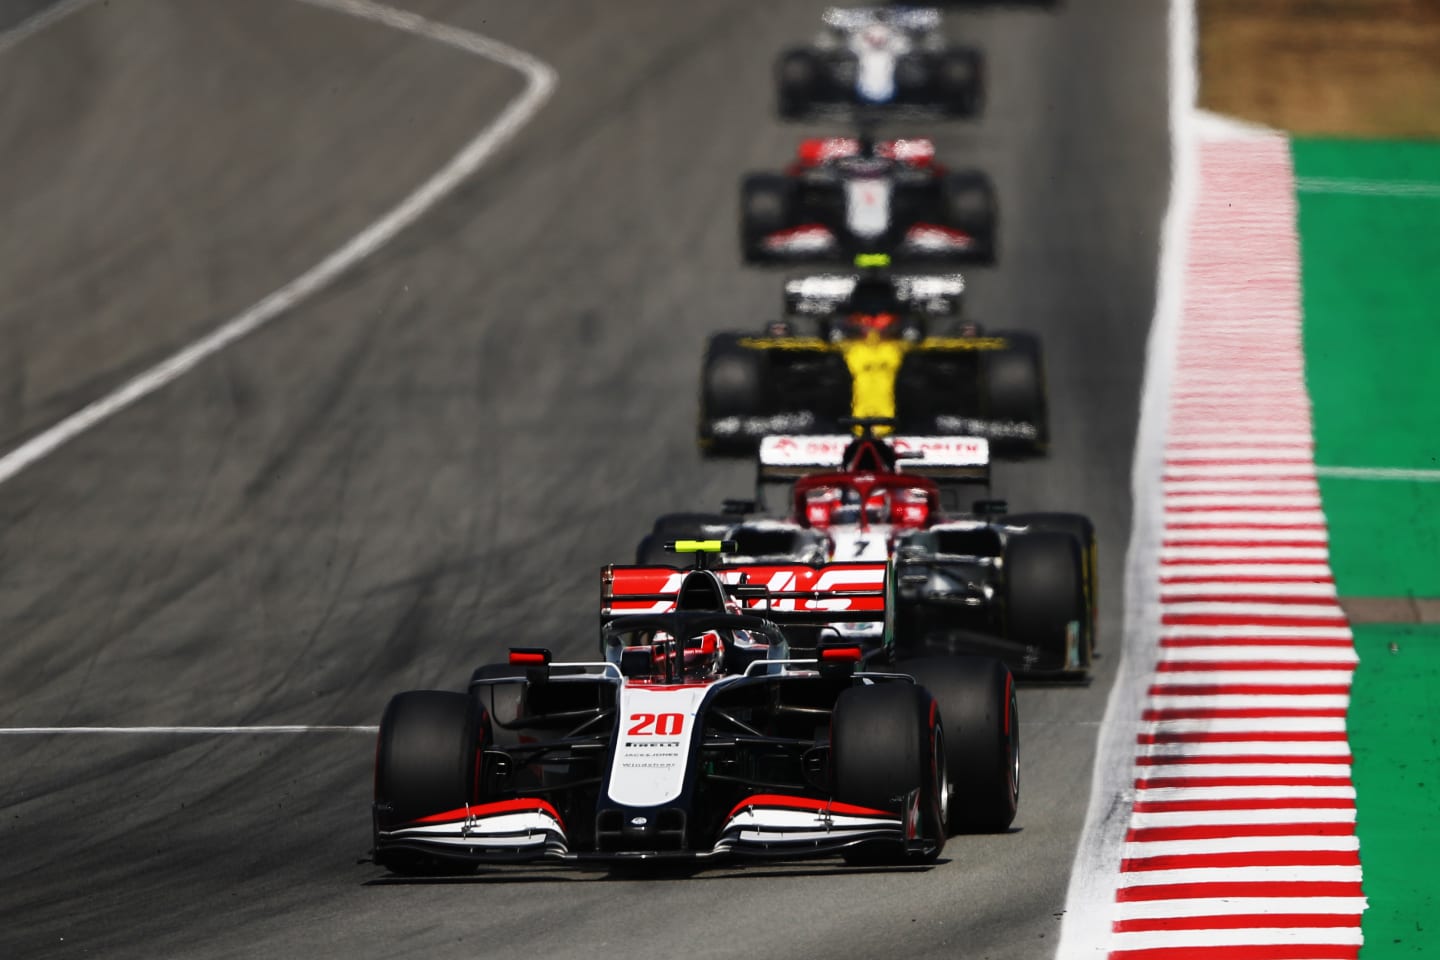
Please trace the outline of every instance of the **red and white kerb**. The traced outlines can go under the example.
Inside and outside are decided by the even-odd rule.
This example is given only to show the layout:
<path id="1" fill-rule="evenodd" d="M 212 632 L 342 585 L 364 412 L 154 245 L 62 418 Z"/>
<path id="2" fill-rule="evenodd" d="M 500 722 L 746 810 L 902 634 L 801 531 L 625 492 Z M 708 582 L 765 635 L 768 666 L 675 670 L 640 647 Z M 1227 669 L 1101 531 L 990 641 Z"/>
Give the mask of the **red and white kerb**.
<path id="1" fill-rule="evenodd" d="M 1304 384 L 1294 183 L 1288 141 L 1280 135 L 1252 135 L 1242 139 L 1198 140 L 1198 192 L 1190 226 L 1183 315 L 1180 325 L 1163 480 L 1165 521 L 1160 566 L 1160 661 L 1148 693 L 1137 745 L 1134 810 L 1124 844 L 1110 956 L 1120 960 L 1355 960 L 1361 941 L 1362 887 L 1345 716 L 1356 658 L 1349 626 L 1337 600 L 1313 459 L 1310 402 Z"/>

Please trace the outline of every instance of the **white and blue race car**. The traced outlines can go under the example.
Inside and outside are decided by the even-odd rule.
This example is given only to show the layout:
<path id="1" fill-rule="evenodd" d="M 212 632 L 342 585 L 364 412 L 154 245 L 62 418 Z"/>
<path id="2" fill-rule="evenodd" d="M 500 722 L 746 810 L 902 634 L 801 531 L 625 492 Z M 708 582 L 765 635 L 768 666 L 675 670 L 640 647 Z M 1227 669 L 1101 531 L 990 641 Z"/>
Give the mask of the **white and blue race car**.
<path id="1" fill-rule="evenodd" d="M 818 114 L 852 114 L 858 111 L 875 114 L 922 111 L 931 115 L 969 117 L 979 113 L 983 100 L 983 61 L 978 49 L 954 45 L 941 32 L 941 14 L 934 8 L 872 7 L 825 10 L 822 30 L 813 45 L 788 49 L 776 61 L 777 109 L 783 119 L 802 119 Z"/>

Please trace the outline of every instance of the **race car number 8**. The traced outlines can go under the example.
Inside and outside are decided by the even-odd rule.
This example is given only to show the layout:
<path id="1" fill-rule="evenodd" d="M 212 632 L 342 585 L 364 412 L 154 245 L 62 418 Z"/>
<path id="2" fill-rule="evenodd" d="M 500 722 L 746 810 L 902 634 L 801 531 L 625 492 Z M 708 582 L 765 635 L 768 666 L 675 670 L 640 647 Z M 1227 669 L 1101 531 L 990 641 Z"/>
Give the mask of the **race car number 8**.
<path id="1" fill-rule="evenodd" d="M 677 735 L 682 731 L 684 721 L 683 714 L 673 713 L 652 714 L 648 713 L 636 713 L 630 715 L 629 719 L 632 724 L 628 731 L 627 736 L 641 736 L 658 735 L 662 736 Z"/>

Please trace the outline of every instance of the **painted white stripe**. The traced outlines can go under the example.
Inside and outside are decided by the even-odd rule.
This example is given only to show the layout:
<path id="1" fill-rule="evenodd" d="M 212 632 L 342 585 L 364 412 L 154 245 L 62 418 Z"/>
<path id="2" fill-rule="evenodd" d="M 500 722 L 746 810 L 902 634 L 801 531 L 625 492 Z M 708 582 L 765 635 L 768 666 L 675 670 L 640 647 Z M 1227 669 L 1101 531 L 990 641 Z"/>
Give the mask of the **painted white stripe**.
<path id="1" fill-rule="evenodd" d="M 460 49 L 518 71 L 525 77 L 525 89 L 445 165 L 398 204 L 312 268 L 203 337 L 33 437 L 0 458 L 0 484 L 7 481 L 73 439 L 162 388 L 237 341 L 246 337 L 329 285 L 355 265 L 375 253 L 456 189 L 521 130 L 548 100 L 557 78 L 551 67 L 527 53 L 487 37 L 366 0 L 302 0 L 307 3 L 356 16 Z"/>
<path id="2" fill-rule="evenodd" d="M 1241 916 L 1254 915 L 1348 915 L 1361 913 L 1368 903 L 1365 897 L 1277 897 L 1273 898 L 1208 898 L 1164 900 L 1130 901 L 1117 904 L 1116 919 L 1126 920 L 1177 917 Z"/>
<path id="3" fill-rule="evenodd" d="M 1228 615 L 1241 616 L 1325 618 L 1344 619 L 1343 611 L 1338 602 L 1314 604 L 1306 603 L 1267 603 L 1255 601 L 1227 601 L 1210 598 L 1189 600 L 1162 600 L 1164 613 L 1190 615 Z"/>
<path id="4" fill-rule="evenodd" d="M 4 52 L 93 3 L 95 0 L 63 0 L 22 21 L 0 35 L 0 53 Z"/>
<path id="5" fill-rule="evenodd" d="M 1316 547 L 1294 547 L 1274 545 L 1263 545 L 1254 547 L 1205 546 L 1163 547 L 1161 553 L 1162 562 L 1185 561 L 1217 561 L 1228 560 L 1278 563 L 1304 561 L 1324 562 L 1328 559 L 1328 548 L 1324 546 Z"/>
<path id="6" fill-rule="evenodd" d="M 1246 576 L 1283 577 L 1312 582 L 1326 582 L 1331 580 L 1332 576 L 1328 563 L 1214 564 L 1176 564 L 1167 564 L 1160 572 L 1161 578 L 1192 577 L 1206 577 L 1230 582 L 1234 589 L 1248 591 L 1254 584 L 1233 582 L 1233 578 Z M 1171 589 L 1171 585 L 1165 584 L 1164 589 Z"/>
<path id="7" fill-rule="evenodd" d="M 1241 508 L 1261 508 L 1290 507 L 1309 509 L 1318 509 L 1322 506 L 1317 494 L 1270 494 L 1254 493 L 1232 494 L 1165 493 L 1165 504 L 1168 508 L 1191 507 L 1216 507 L 1233 506 Z"/>
<path id="8" fill-rule="evenodd" d="M 1201 582 L 1174 583 L 1164 585 L 1161 602 L 1167 606 L 1181 604 L 1195 598 L 1233 597 L 1237 596 L 1294 597 L 1335 599 L 1338 595 L 1335 585 L 1330 582 L 1295 581 L 1259 582 L 1251 583 L 1223 581 Z"/>
<path id="9" fill-rule="evenodd" d="M 1175 480 L 1211 477 L 1223 478 L 1238 477 L 1282 477 L 1286 478 L 1303 477 L 1314 477 L 1316 468 L 1309 460 L 1294 459 L 1261 463 L 1194 463 L 1180 462 L 1167 466 L 1163 479 L 1168 484 Z"/>
<path id="10" fill-rule="evenodd" d="M 1149 697 L 1148 705 L 1154 710 L 1197 709 L 1208 709 L 1291 710 L 1295 709 L 1328 710 L 1348 708 L 1349 697 L 1344 694 L 1302 694 L 1288 695 L 1266 694 L 1214 694 L 1210 695 L 1162 695 Z"/>
<path id="11" fill-rule="evenodd" d="M 1346 808 L 1316 807 L 1240 810 L 1213 810 L 1191 811 L 1139 812 L 1132 813 L 1131 827 L 1137 829 L 1199 826 L 1222 826 L 1306 823 L 1354 823 L 1356 819 L 1355 807 Z M 1290 868 L 1296 872 L 1306 868 Z"/>
<path id="12" fill-rule="evenodd" d="M 1267 524 L 1289 526 L 1313 525 L 1323 527 L 1327 521 L 1322 511 L 1291 511 L 1277 512 L 1265 510 L 1255 511 L 1229 510 L 1225 511 L 1179 510 L 1166 512 L 1167 528 L 1200 524 L 1234 524 L 1238 526 Z"/>
<path id="13" fill-rule="evenodd" d="M 1250 741 L 1186 741 L 1174 743 L 1144 744 L 1143 755 L 1154 757 L 1165 757 L 1177 762 L 1184 760 L 1205 757 L 1227 757 L 1264 755 L 1317 757 L 1321 756 L 1348 757 L 1351 751 L 1345 740 L 1318 740 L 1282 741 L 1263 739 Z"/>
<path id="14" fill-rule="evenodd" d="M 1165 637 L 1215 638 L 1238 637 L 1308 639 L 1354 639 L 1349 626 L 1295 626 L 1175 624 L 1164 626 L 1163 630 Z"/>
<path id="15" fill-rule="evenodd" d="M 1241 733 L 1253 731 L 1280 733 L 1341 733 L 1346 730 L 1343 717 L 1275 717 L 1262 719 L 1238 718 L 1215 718 L 1170 720 L 1151 722 L 1145 732 L 1152 733 Z"/>
<path id="16" fill-rule="evenodd" d="M 0 727 L 0 736 L 105 735 L 218 735 L 318 734 L 346 733 L 376 734 L 379 726 L 369 725 L 254 725 L 214 726 L 192 725 L 188 726 L 56 726 Z"/>
<path id="17" fill-rule="evenodd" d="M 1424 181 L 1414 181 L 1319 177 L 1296 177 L 1296 188 L 1298 192 L 1312 194 L 1372 196 L 1388 198 L 1421 199 L 1440 199 L 1440 183 Z"/>
<path id="18" fill-rule="evenodd" d="M 1315 448 L 1315 441 L 1307 430 L 1298 430 L 1292 433 L 1275 433 L 1238 435 L 1232 432 L 1190 433 L 1176 433 L 1165 447 L 1165 461 L 1229 461 L 1233 459 L 1265 459 L 1274 456 L 1309 458 Z"/>
<path id="19" fill-rule="evenodd" d="M 1143 859 L 1164 856 L 1178 856 L 1223 853 L 1310 851 L 1354 852 L 1359 850 L 1359 841 L 1356 835 L 1332 836 L 1295 835 L 1291 836 L 1248 836 L 1206 839 L 1192 839 L 1124 843 L 1123 856 L 1127 859 Z"/>
<path id="20" fill-rule="evenodd" d="M 1135 779 L 1153 780 L 1200 777 L 1210 779 L 1262 778 L 1312 778 L 1320 782 L 1349 781 L 1351 772 L 1349 764 L 1339 763 L 1228 763 L 1190 764 L 1179 762 L 1172 764 L 1135 767 Z"/>
<path id="21" fill-rule="evenodd" d="M 1345 785 L 1322 786 L 1278 785 L 1264 786 L 1248 785 L 1226 787 L 1215 786 L 1199 787 L 1163 787 L 1137 790 L 1136 800 L 1155 802 L 1187 800 L 1275 800 L 1288 799 L 1305 800 L 1326 799 L 1353 800 L 1356 795 L 1354 786 Z"/>
<path id="22" fill-rule="evenodd" d="M 1168 685 L 1204 685 L 1224 687 L 1232 687 L 1238 685 L 1264 685 L 1306 687 L 1327 686 L 1349 686 L 1353 677 L 1353 669 L 1321 670 L 1314 669 L 1292 670 L 1228 670 L 1187 669 L 1165 671 L 1157 674 L 1157 683 Z"/>
<path id="23" fill-rule="evenodd" d="M 1166 495 L 1171 496 L 1183 494 L 1216 494 L 1239 493 L 1272 494 L 1286 493 L 1303 494 L 1317 494 L 1319 484 L 1313 479 L 1223 479 L 1217 478 L 1183 479 L 1166 479 L 1164 484 Z"/>
<path id="24" fill-rule="evenodd" d="M 1171 930 L 1118 933 L 1114 935 L 1113 948 L 1118 951 L 1171 947 L 1209 948 L 1214 947 L 1328 944 L 1333 945 L 1358 945 L 1363 941 L 1359 927 L 1325 927 L 1311 928 L 1297 927 L 1293 928 L 1264 928 L 1197 930 Z"/>
<path id="25" fill-rule="evenodd" d="M 1323 546 L 1328 544 L 1328 529 L 1322 525 L 1306 527 L 1295 526 L 1279 528 L 1273 525 L 1245 525 L 1237 524 L 1226 527 L 1214 525 L 1196 527 L 1170 524 L 1165 531 L 1165 542 L 1172 546 L 1195 545 L 1217 542 L 1252 543 L 1287 542 Z"/>
<path id="26" fill-rule="evenodd" d="M 1255 383 L 1255 393 L 1236 397 L 1233 383 L 1211 387 L 1183 386 L 1177 384 L 1172 395 L 1175 410 L 1191 407 L 1250 410 L 1259 404 L 1272 411 L 1278 408 L 1294 412 L 1308 409 L 1308 400 L 1304 393 L 1290 386 L 1281 385 L 1274 377 Z M 1223 364 L 1223 356 L 1216 356 L 1216 367 Z M 1235 347 L 1244 344 L 1242 339 Z"/>
<path id="27" fill-rule="evenodd" d="M 1440 482 L 1440 470 L 1425 469 L 1359 467 L 1321 466 L 1316 468 L 1317 475 L 1324 478 L 1343 479 L 1421 482 Z"/>
<path id="28" fill-rule="evenodd" d="M 1270 646 L 1246 644 L 1223 646 L 1169 647 L 1163 653 L 1161 658 L 1167 661 L 1192 662 L 1246 662 L 1267 661 L 1305 663 L 1358 663 L 1358 657 L 1350 647 L 1307 646 Z"/>
<path id="29" fill-rule="evenodd" d="M 1293 882 L 1359 882 L 1362 870 L 1357 866 L 1283 866 L 1279 867 L 1224 867 L 1125 872 L 1121 874 L 1120 887 L 1136 887 L 1189 883 Z"/>

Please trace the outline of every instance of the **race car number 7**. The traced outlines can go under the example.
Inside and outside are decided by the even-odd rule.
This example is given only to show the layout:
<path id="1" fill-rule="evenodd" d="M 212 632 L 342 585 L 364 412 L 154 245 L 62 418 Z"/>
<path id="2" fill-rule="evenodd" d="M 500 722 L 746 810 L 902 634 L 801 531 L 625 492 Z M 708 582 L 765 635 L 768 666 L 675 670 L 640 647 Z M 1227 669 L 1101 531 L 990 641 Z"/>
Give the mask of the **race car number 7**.
<path id="1" fill-rule="evenodd" d="M 627 736 L 643 736 L 658 735 L 663 736 L 678 735 L 683 728 L 684 718 L 682 713 L 663 713 L 659 714 L 635 713 L 628 717 L 632 725 L 628 731 Z"/>

